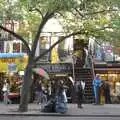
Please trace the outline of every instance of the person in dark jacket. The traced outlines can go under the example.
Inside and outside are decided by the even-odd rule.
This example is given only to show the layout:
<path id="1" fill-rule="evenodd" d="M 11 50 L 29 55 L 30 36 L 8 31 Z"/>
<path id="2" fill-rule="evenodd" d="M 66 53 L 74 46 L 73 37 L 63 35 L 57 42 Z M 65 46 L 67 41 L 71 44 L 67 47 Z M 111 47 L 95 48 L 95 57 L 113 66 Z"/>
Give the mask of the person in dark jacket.
<path id="1" fill-rule="evenodd" d="M 58 83 L 58 87 L 56 97 L 56 112 L 60 113 L 64 113 L 67 112 L 67 99 L 66 92 L 67 86 L 65 86 L 63 81 L 61 80 L 59 84 Z"/>
<path id="2" fill-rule="evenodd" d="M 77 103 L 78 108 L 84 108 L 82 107 L 83 97 L 83 91 L 82 86 L 80 81 L 77 81 L 75 86 L 76 88 L 74 89 L 76 89 Z"/>
<path id="3" fill-rule="evenodd" d="M 108 82 L 109 81 L 105 81 L 104 83 L 105 95 L 105 102 L 106 104 L 110 104 L 111 103 L 110 90 L 110 86 Z"/>
<path id="4" fill-rule="evenodd" d="M 39 105 L 42 101 L 43 92 L 42 87 L 42 82 L 40 80 L 38 83 L 37 81 L 36 88 L 36 92 L 37 102 Z"/>

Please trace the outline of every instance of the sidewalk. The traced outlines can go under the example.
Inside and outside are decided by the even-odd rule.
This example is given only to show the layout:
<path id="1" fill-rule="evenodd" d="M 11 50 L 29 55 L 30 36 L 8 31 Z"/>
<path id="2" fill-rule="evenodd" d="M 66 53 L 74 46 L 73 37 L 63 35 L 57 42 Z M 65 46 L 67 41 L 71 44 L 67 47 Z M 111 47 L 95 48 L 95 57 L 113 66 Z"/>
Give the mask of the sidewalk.
<path id="1" fill-rule="evenodd" d="M 74 104 L 68 104 L 68 112 L 66 114 L 54 113 L 46 113 L 40 112 L 40 108 L 38 104 L 29 104 L 28 109 L 29 107 L 28 112 L 22 112 L 24 113 L 17 112 L 18 108 L 19 105 L 15 105 L 15 104 L 8 105 L 0 104 L 0 113 L 1 117 L 3 114 L 3 116 L 8 115 L 8 116 L 10 115 L 14 116 L 12 115 L 19 116 L 71 116 L 76 117 L 83 116 L 81 117 L 86 116 L 87 117 L 92 116 L 105 116 L 103 117 L 112 116 L 119 116 L 120 118 L 120 104 L 110 104 L 102 105 L 96 106 L 98 105 L 87 104 L 83 105 L 83 109 L 78 109 L 76 105 Z"/>

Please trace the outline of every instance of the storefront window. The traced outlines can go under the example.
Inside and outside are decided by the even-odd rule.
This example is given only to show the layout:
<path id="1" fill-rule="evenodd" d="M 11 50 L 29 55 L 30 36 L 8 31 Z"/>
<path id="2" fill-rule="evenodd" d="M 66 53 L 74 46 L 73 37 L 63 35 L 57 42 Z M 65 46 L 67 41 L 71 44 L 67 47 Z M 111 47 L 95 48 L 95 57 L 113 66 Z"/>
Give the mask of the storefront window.
<path id="1" fill-rule="evenodd" d="M 40 37 L 40 48 L 43 49 L 48 49 L 49 45 L 48 37 L 47 36 L 44 36 Z"/>
<path id="2" fill-rule="evenodd" d="M 13 43 L 13 50 L 14 54 L 16 51 L 17 53 L 20 52 L 20 43 Z"/>
<path id="3" fill-rule="evenodd" d="M 95 52 L 94 53 L 95 57 L 95 61 L 120 61 L 120 48 L 118 47 L 116 47 L 112 45 L 108 42 L 107 42 L 105 43 L 104 43 L 100 45 L 99 45 L 95 43 Z"/>
<path id="4" fill-rule="evenodd" d="M 106 79 L 109 83 L 111 91 L 111 96 L 120 96 L 120 91 L 119 93 L 120 89 L 120 73 L 119 73 L 112 71 L 111 71 L 106 72 L 108 73 L 100 74 L 101 80 L 105 80 L 106 82 Z"/>

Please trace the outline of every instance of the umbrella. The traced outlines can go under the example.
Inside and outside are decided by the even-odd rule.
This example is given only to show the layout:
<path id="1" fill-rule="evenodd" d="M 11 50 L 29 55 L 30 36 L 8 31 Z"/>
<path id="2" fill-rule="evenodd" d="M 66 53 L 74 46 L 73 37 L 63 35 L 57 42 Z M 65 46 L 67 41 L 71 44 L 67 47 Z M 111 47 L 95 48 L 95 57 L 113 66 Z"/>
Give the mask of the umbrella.
<path id="1" fill-rule="evenodd" d="M 50 79 L 48 74 L 44 69 L 40 68 L 33 68 L 33 71 L 43 77 L 47 79 Z"/>

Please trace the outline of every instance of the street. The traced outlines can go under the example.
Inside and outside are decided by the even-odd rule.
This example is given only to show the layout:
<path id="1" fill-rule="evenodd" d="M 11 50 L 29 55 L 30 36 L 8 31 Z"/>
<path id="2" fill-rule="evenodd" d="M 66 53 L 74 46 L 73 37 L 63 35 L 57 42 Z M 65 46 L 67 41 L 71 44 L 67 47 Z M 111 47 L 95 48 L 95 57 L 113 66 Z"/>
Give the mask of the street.
<path id="1" fill-rule="evenodd" d="M 120 117 L 64 117 L 52 116 L 54 117 L 50 116 L 45 117 L 43 116 L 29 116 L 31 117 L 27 116 L 12 116 L 14 117 L 10 116 L 0 116 L 0 120 L 120 120 Z"/>

